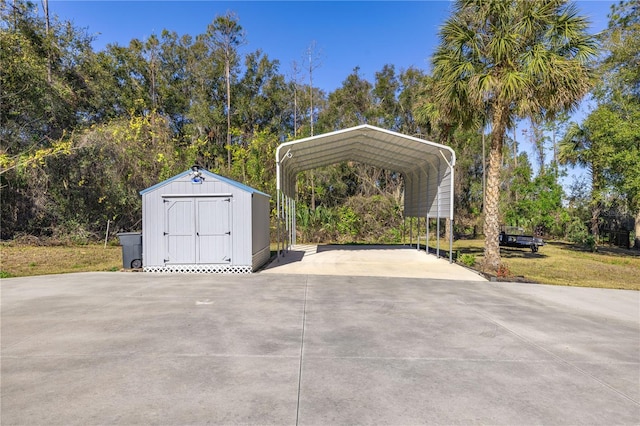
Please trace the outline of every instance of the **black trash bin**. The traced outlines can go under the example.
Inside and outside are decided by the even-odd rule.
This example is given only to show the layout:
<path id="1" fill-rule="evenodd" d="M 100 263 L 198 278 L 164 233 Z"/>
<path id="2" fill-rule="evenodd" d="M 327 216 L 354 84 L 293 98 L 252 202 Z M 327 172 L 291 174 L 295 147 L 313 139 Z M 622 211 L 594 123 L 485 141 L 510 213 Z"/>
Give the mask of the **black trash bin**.
<path id="1" fill-rule="evenodd" d="M 119 240 L 122 247 L 123 263 L 123 269 L 137 269 L 142 267 L 142 233 L 138 232 L 129 232 L 127 233 L 118 233 Z"/>

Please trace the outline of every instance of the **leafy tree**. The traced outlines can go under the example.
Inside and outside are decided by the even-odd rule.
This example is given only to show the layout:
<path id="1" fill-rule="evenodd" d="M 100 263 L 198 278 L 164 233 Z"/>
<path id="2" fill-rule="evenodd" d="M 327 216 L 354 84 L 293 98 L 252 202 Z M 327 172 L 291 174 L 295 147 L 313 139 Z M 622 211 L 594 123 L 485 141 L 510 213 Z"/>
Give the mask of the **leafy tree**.
<path id="1" fill-rule="evenodd" d="M 399 131 L 400 119 L 400 105 L 398 101 L 398 96 L 401 88 L 399 80 L 395 73 L 394 65 L 386 64 L 381 71 L 375 73 L 375 82 L 372 91 L 374 105 L 372 113 L 376 125 L 383 128 L 395 131 Z"/>
<path id="2" fill-rule="evenodd" d="M 424 72 L 416 68 L 411 67 L 400 73 L 399 79 L 400 83 L 400 92 L 398 96 L 398 121 L 400 121 L 399 132 L 414 136 L 427 133 L 427 130 L 421 128 L 416 117 L 416 112 L 419 102 L 421 94 L 428 78 Z"/>
<path id="3" fill-rule="evenodd" d="M 34 212 L 41 208 L 45 195 L 42 186 L 35 186 L 30 172 L 41 167 L 49 158 L 68 154 L 71 148 L 67 138 L 74 128 L 86 125 L 85 118 L 90 107 L 87 75 L 83 72 L 91 55 L 91 37 L 68 22 L 61 22 L 57 18 L 45 23 L 38 13 L 35 3 L 19 1 L 1 1 L 0 7 L 0 184 L 2 195 L 1 211 L 2 217 L 2 238 L 7 238 L 23 230 L 34 217 Z M 38 178 L 46 179 L 46 175 Z"/>
<path id="4" fill-rule="evenodd" d="M 602 62 L 601 67 L 604 74 L 603 84 L 598 87 L 596 94 L 601 98 L 606 98 L 619 101 L 624 100 L 637 102 L 640 95 L 640 39 L 638 35 L 640 31 L 640 0 L 627 0 L 613 6 L 609 15 L 608 29 L 603 32 L 602 39 L 604 49 L 607 53 Z"/>
<path id="5" fill-rule="evenodd" d="M 551 171 L 540 173 L 534 177 L 531 165 L 525 152 L 519 158 L 518 165 L 512 176 L 512 181 L 509 186 L 510 191 L 503 191 L 502 202 L 505 224 L 522 227 L 538 235 L 560 232 L 566 219 L 562 213 L 563 209 L 562 203 L 563 195 L 562 187 L 557 181 L 555 173 Z"/>
<path id="6" fill-rule="evenodd" d="M 56 19 L 50 24 L 49 35 L 45 31 L 46 25 L 31 2 L 4 2 L 0 3 L 0 137 L 3 149 L 13 154 L 36 149 L 60 138 L 68 128 L 77 123 L 79 115 L 86 107 L 84 76 L 78 74 L 77 64 L 83 64 L 86 52 L 91 50 L 91 38 L 84 32 Z"/>
<path id="7" fill-rule="evenodd" d="M 629 208 L 636 214 L 636 237 L 635 246 L 640 247 L 640 164 L 640 128 L 637 124 L 640 119 L 640 73 L 637 66 L 631 66 L 640 63 L 639 45 L 640 31 L 640 1 L 627 1 L 614 6 L 611 11 L 609 26 L 602 36 L 603 45 L 607 50 L 600 62 L 599 70 L 602 76 L 594 91 L 597 106 L 580 125 L 574 123 L 568 130 L 560 146 L 560 160 L 570 164 L 586 167 L 591 177 L 590 211 L 591 210 L 590 226 L 593 242 L 597 245 L 598 239 L 600 216 L 610 193 L 617 192 L 626 196 Z"/>
<path id="8" fill-rule="evenodd" d="M 602 126 L 598 131 L 598 137 L 607 140 L 613 147 L 609 172 L 609 178 L 620 193 L 626 195 L 630 208 L 635 214 L 635 236 L 634 247 L 640 250 L 640 124 L 640 60 L 640 0 L 628 0 L 613 6 L 609 18 L 608 28 L 603 35 L 603 44 L 608 53 L 603 60 L 601 66 L 603 77 L 596 93 L 600 106 L 592 113 L 594 122 L 599 122 Z"/>
<path id="9" fill-rule="evenodd" d="M 231 105 L 231 95 L 232 71 L 239 61 L 238 47 L 245 43 L 245 34 L 237 16 L 233 12 L 228 12 L 224 15 L 217 16 L 214 20 L 208 27 L 208 31 L 210 39 L 215 49 L 216 56 L 220 58 L 224 66 L 224 76 L 226 88 L 226 109 L 227 127 L 226 140 L 228 152 L 228 161 L 227 166 L 230 171 L 231 165 L 231 121 L 232 114 Z"/>
<path id="10" fill-rule="evenodd" d="M 507 129 L 512 128 L 517 118 L 541 115 L 551 117 L 558 112 L 575 108 L 578 101 L 588 92 L 592 79 L 588 62 L 596 52 L 595 39 L 587 33 L 588 22 L 578 12 L 574 5 L 562 0 L 544 0 L 532 2 L 495 0 L 459 0 L 455 2 L 453 16 L 446 21 L 440 31 L 440 44 L 433 58 L 436 100 L 446 114 L 461 123 L 478 125 L 477 111 L 485 114 L 492 127 L 485 201 L 485 267 L 496 271 L 500 263 L 500 251 L 498 247 L 500 175 L 502 152 Z"/>
<path id="11" fill-rule="evenodd" d="M 328 100 L 328 107 L 324 112 L 320 120 L 327 131 L 333 131 L 368 123 L 371 115 L 373 106 L 372 85 L 360 75 L 360 70 L 357 66 L 350 75 L 343 81 L 342 86 L 330 94 Z"/>
<path id="12" fill-rule="evenodd" d="M 225 112 L 225 90 L 224 71 L 215 60 L 213 44 L 209 33 L 196 35 L 194 43 L 189 46 L 186 61 L 188 72 L 187 86 L 190 94 L 189 99 L 190 104 L 186 115 L 185 134 L 190 143 L 206 142 L 207 146 L 200 159 L 200 164 L 209 169 L 216 169 L 226 162 L 224 147 L 227 133 Z"/>
<path id="13" fill-rule="evenodd" d="M 603 206 L 603 201 L 607 191 L 607 183 L 605 179 L 605 173 L 610 163 L 610 157 L 613 151 L 607 136 L 602 134 L 602 130 L 609 129 L 609 123 L 602 122 L 599 114 L 591 114 L 583 124 L 572 123 L 560 143 L 559 148 L 559 159 L 562 164 L 569 164 L 573 166 L 580 166 L 586 168 L 591 178 L 591 208 L 590 229 L 596 245 L 599 239 L 599 221 Z"/>
<path id="14" fill-rule="evenodd" d="M 479 224 L 477 219 L 481 216 L 483 192 L 482 179 L 482 159 L 481 152 L 482 136 L 475 131 L 458 129 L 450 139 L 451 146 L 455 149 L 457 159 L 454 178 L 454 192 L 455 200 L 454 221 L 459 230 L 466 233 L 473 230 Z"/>
<path id="15" fill-rule="evenodd" d="M 290 131 L 286 117 L 287 109 L 287 89 L 283 75 L 279 73 L 279 60 L 272 61 L 262 51 L 258 50 L 245 56 L 245 73 L 240 79 L 235 90 L 236 94 L 236 111 L 233 122 L 235 127 L 240 129 L 241 134 L 250 137 L 256 129 L 285 134 Z M 244 141 L 246 146 L 246 137 Z"/>
<path id="16" fill-rule="evenodd" d="M 186 132 L 185 126 L 189 123 L 188 114 L 190 102 L 192 98 L 191 74 L 190 49 L 193 43 L 192 37 L 188 35 L 180 36 L 174 32 L 163 30 L 161 34 L 161 40 L 159 56 L 160 60 L 159 83 L 158 94 L 163 112 L 170 119 L 170 123 L 176 134 L 184 136 Z"/>

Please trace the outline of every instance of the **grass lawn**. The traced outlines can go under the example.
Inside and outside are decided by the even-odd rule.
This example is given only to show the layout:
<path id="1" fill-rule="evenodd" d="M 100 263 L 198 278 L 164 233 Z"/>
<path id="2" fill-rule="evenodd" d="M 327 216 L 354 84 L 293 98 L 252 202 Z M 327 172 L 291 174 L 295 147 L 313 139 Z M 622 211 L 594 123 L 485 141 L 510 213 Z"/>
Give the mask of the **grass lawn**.
<path id="1" fill-rule="evenodd" d="M 527 249 L 501 248 L 502 261 L 508 268 L 512 277 L 523 277 L 527 280 L 547 284 L 640 290 L 640 251 L 628 250 L 607 246 L 600 247 L 597 253 L 586 251 L 564 242 L 547 242 L 536 254 Z M 454 249 L 460 254 L 471 254 L 476 256 L 476 269 L 483 259 L 484 240 L 459 240 L 454 243 Z"/>
<path id="2" fill-rule="evenodd" d="M 521 277 L 528 281 L 547 284 L 640 290 L 640 252 L 609 247 L 601 247 L 597 253 L 592 253 L 562 242 L 549 242 L 536 253 L 526 249 L 501 248 L 503 263 L 507 266 L 514 280 Z M 121 247 L 109 245 L 105 248 L 100 244 L 76 246 L 33 246 L 8 243 L 1 243 L 0 248 L 0 278 L 93 271 L 118 271 L 122 266 Z M 484 240 L 459 240 L 454 243 L 454 248 L 459 255 L 468 254 L 476 257 L 476 269 L 483 259 Z"/>
<path id="3" fill-rule="evenodd" d="M 100 271 L 116 271 L 122 269 L 122 250 L 120 246 L 102 245 L 98 244 L 92 245 L 70 246 L 33 246 L 8 243 L 1 243 L 0 248 L 0 278 L 79 272 Z"/>

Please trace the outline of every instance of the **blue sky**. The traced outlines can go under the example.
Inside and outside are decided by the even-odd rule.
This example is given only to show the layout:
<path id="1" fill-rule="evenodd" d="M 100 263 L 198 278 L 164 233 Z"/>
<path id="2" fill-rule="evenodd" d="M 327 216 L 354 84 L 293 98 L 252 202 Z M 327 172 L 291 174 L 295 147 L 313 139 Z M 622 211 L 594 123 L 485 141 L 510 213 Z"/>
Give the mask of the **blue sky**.
<path id="1" fill-rule="evenodd" d="M 384 64 L 394 64 L 397 71 L 413 66 L 429 72 L 429 59 L 438 43 L 437 30 L 449 14 L 451 2 L 445 1 L 161 1 L 76 1 L 50 0 L 50 12 L 73 22 L 95 36 L 94 49 L 100 50 L 110 43 L 125 45 L 133 38 L 143 39 L 167 29 L 178 33 L 195 35 L 205 32 L 207 26 L 215 17 L 228 11 L 235 11 L 246 33 L 248 43 L 241 48 L 244 53 L 262 49 L 269 57 L 280 61 L 280 71 L 287 75 L 290 71 L 292 61 L 301 62 L 305 50 L 314 40 L 320 55 L 320 67 L 314 71 L 314 85 L 328 92 L 338 88 L 355 67 L 359 65 L 361 74 L 372 83 Z M 606 27 L 610 1 L 580 1 L 579 8 L 592 20 L 594 33 Z"/>

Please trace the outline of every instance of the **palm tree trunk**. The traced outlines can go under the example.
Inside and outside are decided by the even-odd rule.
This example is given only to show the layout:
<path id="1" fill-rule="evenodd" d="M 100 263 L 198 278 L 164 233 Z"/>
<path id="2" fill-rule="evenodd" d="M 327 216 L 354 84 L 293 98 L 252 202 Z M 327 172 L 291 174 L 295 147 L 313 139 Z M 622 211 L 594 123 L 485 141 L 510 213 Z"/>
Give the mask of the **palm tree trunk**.
<path id="1" fill-rule="evenodd" d="M 592 208 L 591 221 L 591 232 L 593 236 L 596 243 L 597 244 L 599 240 L 599 217 L 601 213 L 601 207 L 599 202 L 595 202 Z"/>
<path id="2" fill-rule="evenodd" d="M 497 107 L 493 117 L 493 128 L 491 136 L 489 155 L 489 163 L 487 177 L 485 200 L 485 208 L 484 231 L 485 236 L 484 265 L 487 270 L 496 272 L 501 262 L 499 243 L 499 233 L 500 229 L 499 218 L 500 175 L 501 169 L 503 144 L 506 127 L 506 110 Z"/>

